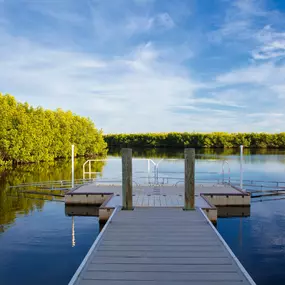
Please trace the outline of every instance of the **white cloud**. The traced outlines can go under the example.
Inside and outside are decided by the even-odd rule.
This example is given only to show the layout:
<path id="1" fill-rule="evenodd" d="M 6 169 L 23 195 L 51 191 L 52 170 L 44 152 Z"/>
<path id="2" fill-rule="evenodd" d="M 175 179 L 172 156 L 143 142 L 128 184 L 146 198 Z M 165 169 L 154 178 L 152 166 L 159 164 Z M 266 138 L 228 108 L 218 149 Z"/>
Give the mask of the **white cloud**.
<path id="1" fill-rule="evenodd" d="M 234 99 L 233 97 L 232 100 L 226 101 L 228 100 L 219 99 L 219 95 L 222 95 L 218 93 L 216 93 L 216 98 L 206 98 L 190 99 L 190 102 L 202 104 L 208 104 L 219 105 L 225 107 L 230 107 L 243 108 L 246 106 L 238 104 L 237 103 L 233 101 Z"/>
<path id="2" fill-rule="evenodd" d="M 104 45 L 110 42 L 111 45 L 116 46 L 121 46 L 124 42 L 125 46 L 132 38 L 141 34 L 147 34 L 161 32 L 165 32 L 175 26 L 174 20 L 172 18 L 167 12 L 162 12 L 150 13 L 140 7 L 138 12 L 134 12 L 129 7 L 130 1 L 119 1 L 115 4 L 111 1 L 90 1 L 89 7 L 94 34 L 96 38 L 100 39 L 100 43 Z"/>
<path id="3" fill-rule="evenodd" d="M 224 74 L 217 77 L 217 82 L 222 85 L 227 85 L 252 84 L 251 88 L 257 88 L 257 85 L 261 87 L 266 88 L 267 94 L 264 94 L 265 97 L 274 100 L 278 100 L 285 99 L 285 87 L 284 80 L 285 66 L 283 65 L 279 66 L 273 63 L 261 63 L 263 64 L 258 64 L 239 69 L 234 70 Z"/>
<path id="4" fill-rule="evenodd" d="M 168 13 L 160 13 L 152 17 L 148 16 L 134 16 L 129 18 L 126 23 L 125 27 L 130 33 L 130 34 L 147 32 L 151 30 L 164 29 L 169 29 L 174 28 L 175 24 L 173 20 Z"/>
<path id="5" fill-rule="evenodd" d="M 235 0 L 237 1 L 232 1 L 232 5 L 237 8 L 238 8 L 238 13 L 242 16 L 266 16 L 267 14 L 265 10 L 264 3 L 264 1 L 260 0 Z"/>
<path id="6" fill-rule="evenodd" d="M 9 32 L 7 27 L 0 29 L 0 59 L 1 63 L 0 78 L 1 91 L 13 94 L 18 99 L 32 104 L 54 109 L 60 107 L 92 118 L 96 124 L 106 132 L 190 131 L 258 131 L 283 129 L 285 116 L 276 116 L 282 113 L 285 86 L 283 78 L 285 67 L 269 62 L 259 62 L 214 76 L 210 80 L 207 74 L 209 65 L 201 67 L 199 59 L 192 51 L 192 45 L 197 43 L 200 38 L 187 37 L 188 33 L 185 28 L 180 29 L 181 19 L 189 16 L 190 10 L 187 3 L 175 8 L 174 4 L 154 11 L 149 8 L 154 1 L 144 0 L 122 1 L 117 2 L 109 1 L 89 1 L 88 11 L 75 17 L 77 10 L 63 9 L 63 20 L 55 8 L 44 11 L 45 15 L 56 20 L 56 27 L 61 27 L 60 32 L 50 29 L 36 29 L 36 37 L 30 30 Z M 252 36 L 257 42 L 257 35 L 251 24 L 250 16 L 264 17 L 260 10 L 255 11 L 246 1 L 237 1 L 235 7 L 239 12 L 238 16 L 228 13 L 224 25 L 220 26 L 217 36 L 221 36 L 221 40 L 234 37 L 239 40 L 249 40 Z M 271 50 L 271 43 L 268 35 L 262 35 L 258 41 L 259 45 L 255 50 L 256 57 L 265 55 L 260 50 Z M 274 96 L 275 106 L 272 105 L 270 96 Z M 137 5 L 135 9 L 131 9 L 128 4 Z M 65 37 L 58 45 L 56 40 Z M 254 49 L 246 47 L 249 54 Z M 277 38 L 275 30 L 269 30 Z M 73 19 L 76 26 L 70 27 Z M 48 44 L 43 44 L 48 36 Z M 196 67 L 204 69 L 196 72 Z M 242 87 L 246 84 L 251 85 L 247 88 Z M 175 34 L 175 41 L 170 40 Z M 74 33 L 80 31 L 84 34 Z M 220 73 L 220 69 L 215 70 Z"/>
<path id="7" fill-rule="evenodd" d="M 143 5 L 148 5 L 153 3 L 157 0 L 133 0 L 136 4 Z"/>
<path id="8" fill-rule="evenodd" d="M 217 76 L 217 79 L 216 79 L 218 83 L 227 84 L 243 84 L 247 83 L 260 84 L 265 84 L 272 75 L 272 71 L 276 68 L 270 63 L 268 63 L 268 64 L 248 66 L 244 68 L 236 69 L 227 73 Z"/>
<path id="9" fill-rule="evenodd" d="M 154 19 L 154 23 L 157 23 L 157 26 L 161 26 L 168 29 L 172 28 L 176 25 L 175 24 L 173 20 L 168 13 L 162 13 L 157 15 L 156 15 Z"/>
<path id="10" fill-rule="evenodd" d="M 284 117 L 279 116 L 260 116 L 257 121 L 255 115 L 245 117 L 246 112 L 239 112 L 243 108 L 252 106 L 252 99 L 248 100 L 250 92 L 243 93 L 234 89 L 227 89 L 232 84 L 250 82 L 265 82 L 269 85 L 268 77 L 275 67 L 267 64 L 247 70 L 247 69 L 236 70 L 218 77 L 217 81 L 219 86 L 227 86 L 226 90 L 220 91 L 216 89 L 215 82 L 210 83 L 202 83 L 192 79 L 189 75 L 186 68 L 178 62 L 165 60 L 165 51 L 157 48 L 150 42 L 137 47 L 131 52 L 127 54 L 114 56 L 107 59 L 97 54 L 89 54 L 48 48 L 31 42 L 27 39 L 11 36 L 2 32 L 1 36 L 5 45 L 0 46 L 1 71 L 0 84 L 2 91 L 11 93 L 22 101 L 27 101 L 34 105 L 41 105 L 46 108 L 54 108 L 61 107 L 92 118 L 99 128 L 103 128 L 105 132 L 136 132 L 159 131 L 252 131 L 260 131 L 269 130 L 274 123 L 274 130 L 280 130 L 284 124 Z M 209 97 L 197 96 L 195 92 L 204 90 Z M 256 105 L 260 99 L 256 94 L 252 94 Z M 219 108 L 234 107 L 236 111 Z M 263 111 L 259 113 L 272 113 L 272 111 Z M 272 78 L 277 78 L 276 74 L 272 74 Z"/>
<path id="11" fill-rule="evenodd" d="M 43 15 L 44 16 L 51 17 L 53 20 L 62 21 L 68 22 L 70 24 L 83 24 L 86 20 L 86 18 L 75 12 L 66 11 L 60 7 L 62 6 L 61 5 L 57 6 L 50 5 L 45 5 L 50 3 L 48 2 L 44 3 L 34 2 L 27 2 L 31 5 L 29 5 L 30 9 Z"/>
<path id="12" fill-rule="evenodd" d="M 256 35 L 257 39 L 260 43 L 259 47 L 253 50 L 252 55 L 254 59 L 259 60 L 265 60 L 278 58 L 283 57 L 285 56 L 285 32 L 276 32 L 271 26 L 267 25 Z"/>
<path id="13" fill-rule="evenodd" d="M 255 30 L 252 21 L 252 17 L 264 15 L 263 10 L 261 10 L 261 1 L 249 0 L 237 0 L 235 1 L 228 1 L 229 6 L 226 10 L 225 15 L 222 20 L 217 23 L 217 29 L 209 33 L 209 37 L 210 41 L 220 44 L 226 44 L 229 42 L 234 42 L 247 41 L 249 45 L 252 40 L 252 36 Z"/>
<path id="14" fill-rule="evenodd" d="M 223 45 L 228 45 L 231 49 L 235 48 L 240 52 L 250 55 L 255 60 L 266 60 L 278 58 L 285 56 L 285 32 L 276 30 L 271 26 L 283 27 L 285 14 L 275 10 L 266 9 L 266 1 L 258 0 L 238 0 L 236 1 L 229 1 L 230 5 L 226 11 L 226 15 L 220 25 L 219 23 L 217 29 L 209 33 L 209 38 L 211 42 Z"/>
<path id="15" fill-rule="evenodd" d="M 184 67 L 173 63 L 171 65 L 159 59 L 160 52 L 150 43 L 138 47 L 130 54 L 115 57 L 106 60 L 97 55 L 90 55 L 82 53 L 50 49 L 30 42 L 24 39 L 1 34 L 6 44 L 0 48 L 1 69 L 6 71 L 1 73 L 0 84 L 2 91 L 14 94 L 18 99 L 53 109 L 60 106 L 66 109 L 70 109 L 83 115 L 90 116 L 99 127 L 103 127 L 106 132 L 165 130 L 172 130 L 181 119 L 179 115 L 174 116 L 168 107 L 178 103 L 183 105 L 187 97 L 192 95 L 198 85 L 185 75 Z"/>
<path id="16" fill-rule="evenodd" d="M 284 117 L 284 114 L 280 113 L 250 113 L 246 115 L 249 117 L 257 117 L 255 118 L 264 117 Z"/>

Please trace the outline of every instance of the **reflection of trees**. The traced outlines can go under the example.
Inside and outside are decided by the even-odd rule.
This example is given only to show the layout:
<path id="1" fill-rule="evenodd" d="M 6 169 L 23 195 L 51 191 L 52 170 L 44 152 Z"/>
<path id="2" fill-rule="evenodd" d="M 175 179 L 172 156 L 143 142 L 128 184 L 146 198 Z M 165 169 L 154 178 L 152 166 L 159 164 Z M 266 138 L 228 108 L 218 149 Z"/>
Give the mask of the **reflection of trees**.
<path id="1" fill-rule="evenodd" d="M 156 158 L 184 158 L 184 149 L 170 148 L 133 148 L 133 157 Z M 200 148 L 196 150 L 196 154 L 197 158 L 202 159 L 207 159 L 211 158 L 218 159 L 224 159 L 229 156 L 239 156 L 240 152 L 238 148 L 225 149 L 207 148 Z M 244 155 L 247 160 L 247 156 L 252 158 L 255 161 L 259 161 L 262 156 L 257 155 L 262 155 L 279 156 L 281 162 L 285 162 L 284 160 L 285 150 L 269 149 L 244 149 Z M 121 156 L 121 148 L 110 148 L 108 154 L 112 156 Z"/>
<path id="2" fill-rule="evenodd" d="M 43 163 L 24 165 L 13 168 L 12 167 L 6 168 L 0 168 L 0 232 L 6 230 L 4 229 L 13 223 L 17 215 L 25 215 L 36 210 L 41 210 L 46 200 L 52 199 L 52 197 L 38 194 L 27 194 L 19 193 L 14 189 L 9 189 L 9 186 L 25 183 L 29 183 L 45 181 L 70 180 L 71 178 L 71 161 L 66 160 L 57 161 L 48 163 Z M 75 159 L 75 179 L 82 179 L 82 166 L 85 160 L 84 158 Z M 102 172 L 105 162 L 97 162 L 99 163 L 94 163 L 93 168 L 97 172 Z M 61 191 L 51 192 L 59 194 L 62 193 Z M 41 190 L 33 189 L 39 192 Z"/>

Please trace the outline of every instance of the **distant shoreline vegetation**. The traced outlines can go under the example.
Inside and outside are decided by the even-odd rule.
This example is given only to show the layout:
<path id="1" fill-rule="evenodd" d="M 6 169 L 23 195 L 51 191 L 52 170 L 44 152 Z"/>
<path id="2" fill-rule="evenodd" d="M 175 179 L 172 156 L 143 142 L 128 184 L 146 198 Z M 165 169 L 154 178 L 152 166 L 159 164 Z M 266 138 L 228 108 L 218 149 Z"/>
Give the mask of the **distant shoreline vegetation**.
<path id="1" fill-rule="evenodd" d="M 60 158 L 69 158 L 71 155 L 71 145 L 75 144 L 75 156 L 105 156 L 107 152 L 107 145 L 104 140 L 102 135 L 102 131 L 96 129 L 94 123 L 88 118 L 81 117 L 69 111 L 65 111 L 58 109 L 54 111 L 50 110 L 46 110 L 40 107 L 33 107 L 26 103 L 17 102 L 15 98 L 8 94 L 4 95 L 0 93 L 0 165 L 26 163 L 45 161 L 51 161 Z"/>
<path id="2" fill-rule="evenodd" d="M 137 147 L 160 148 L 183 148 L 187 147 L 200 148 L 238 148 L 241 144 L 246 148 L 258 148 L 285 149 L 285 132 L 276 134 L 260 133 L 227 133 L 223 132 L 203 133 L 190 133 L 186 132 L 182 133 L 174 132 L 168 133 L 155 133 L 121 134 L 108 134 L 103 136 L 109 148 L 114 147 Z"/>

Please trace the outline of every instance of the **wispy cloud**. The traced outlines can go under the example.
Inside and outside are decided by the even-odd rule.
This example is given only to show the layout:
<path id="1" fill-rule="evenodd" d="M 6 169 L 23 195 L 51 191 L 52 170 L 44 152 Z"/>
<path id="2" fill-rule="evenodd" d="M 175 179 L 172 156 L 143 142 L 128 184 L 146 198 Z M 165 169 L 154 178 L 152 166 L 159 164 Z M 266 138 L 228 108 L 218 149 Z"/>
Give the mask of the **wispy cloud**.
<path id="1" fill-rule="evenodd" d="M 285 32 L 276 32 L 270 25 L 267 25 L 257 34 L 257 38 L 260 43 L 259 47 L 256 48 L 252 53 L 253 58 L 257 60 L 264 60 L 280 58 L 285 56 Z"/>
<path id="2" fill-rule="evenodd" d="M 13 93 L 22 101 L 26 100 L 35 105 L 42 105 L 53 109 L 59 106 L 77 111 L 82 115 L 90 116 L 99 126 L 104 128 L 107 132 L 140 130 L 145 132 L 149 129 L 172 129 L 177 120 L 171 116 L 168 107 L 177 102 L 184 104 L 185 99 L 193 94 L 196 89 L 196 84 L 189 77 L 185 75 L 184 68 L 172 62 L 171 66 L 159 59 L 160 52 L 150 43 L 138 47 L 131 53 L 121 56 L 116 56 L 106 60 L 97 55 L 88 55 L 80 53 L 59 51 L 40 46 L 25 40 L 5 35 L 6 47 L 1 47 L 1 66 L 5 71 L 0 80 L 2 91 Z M 157 126 L 158 120 L 164 123 Z M 9 83 L 13 81 L 13 86 Z"/>
<path id="3" fill-rule="evenodd" d="M 263 117 L 284 117 L 284 114 L 280 113 L 250 113 L 246 115 L 249 117 L 258 117 L 256 118 Z"/>

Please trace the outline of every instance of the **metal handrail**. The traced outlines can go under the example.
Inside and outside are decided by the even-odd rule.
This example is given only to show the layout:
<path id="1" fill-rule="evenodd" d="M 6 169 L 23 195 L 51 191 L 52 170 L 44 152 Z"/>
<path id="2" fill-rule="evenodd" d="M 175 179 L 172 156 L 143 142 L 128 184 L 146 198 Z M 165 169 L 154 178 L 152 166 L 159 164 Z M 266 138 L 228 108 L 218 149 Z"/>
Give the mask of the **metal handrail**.
<path id="1" fill-rule="evenodd" d="M 121 161 L 121 159 L 115 158 L 113 159 L 92 159 L 85 161 L 82 167 L 83 169 L 83 179 L 85 179 L 85 175 L 88 174 L 90 175 L 96 173 L 91 171 L 91 163 L 94 162 L 103 162 L 112 160 L 115 161 Z M 150 171 L 150 164 L 151 162 L 154 166 L 155 168 L 156 164 L 152 159 L 137 158 L 133 158 L 133 160 L 138 161 L 147 161 L 148 163 L 148 174 Z M 89 165 L 89 171 L 85 171 L 86 166 L 87 162 Z M 91 177 L 88 178 L 91 179 Z"/>
<path id="2" fill-rule="evenodd" d="M 225 169 L 224 170 L 225 164 L 228 166 L 228 181 L 230 184 L 231 177 L 230 179 L 231 173 L 230 166 L 228 161 L 227 160 L 223 160 L 222 167 L 222 173 L 223 181 L 224 183 Z"/>

